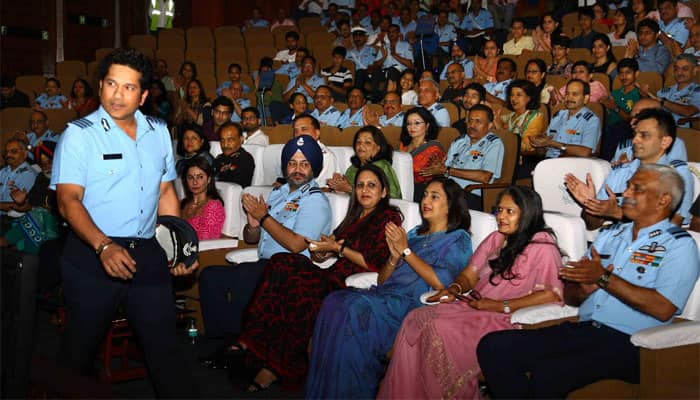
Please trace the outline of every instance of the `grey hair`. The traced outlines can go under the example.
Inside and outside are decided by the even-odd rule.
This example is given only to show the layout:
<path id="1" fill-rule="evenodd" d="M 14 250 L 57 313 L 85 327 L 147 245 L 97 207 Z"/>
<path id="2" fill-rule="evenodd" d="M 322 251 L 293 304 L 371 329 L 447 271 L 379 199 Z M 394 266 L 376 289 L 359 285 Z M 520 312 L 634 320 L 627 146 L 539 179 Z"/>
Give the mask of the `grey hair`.
<path id="1" fill-rule="evenodd" d="M 421 81 L 419 82 L 427 82 L 431 84 L 434 87 L 438 94 L 439 96 L 440 90 L 440 84 L 433 79 L 429 78 L 424 78 L 419 80 Z"/>
<path id="2" fill-rule="evenodd" d="M 684 183 L 683 179 L 677 171 L 673 168 L 668 166 L 656 164 L 642 164 L 637 171 L 649 171 L 659 174 L 659 194 L 668 193 L 672 196 L 672 211 L 676 210 L 682 199 L 684 194 Z"/>
<path id="3" fill-rule="evenodd" d="M 694 66 L 698 64 L 698 57 L 691 53 L 680 53 L 676 58 L 674 62 L 679 62 L 677 61 L 685 60 L 689 62 Z"/>

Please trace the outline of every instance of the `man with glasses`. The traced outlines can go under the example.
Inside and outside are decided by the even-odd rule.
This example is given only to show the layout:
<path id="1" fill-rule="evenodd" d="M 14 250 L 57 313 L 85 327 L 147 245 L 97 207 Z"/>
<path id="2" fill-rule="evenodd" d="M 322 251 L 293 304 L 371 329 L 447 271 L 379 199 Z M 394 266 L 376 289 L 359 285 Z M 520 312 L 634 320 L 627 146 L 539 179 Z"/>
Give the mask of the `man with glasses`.
<path id="1" fill-rule="evenodd" d="M 317 88 L 325 84 L 325 79 L 316 73 L 316 59 L 311 56 L 307 56 L 302 60 L 301 74 L 290 81 L 284 92 L 284 100 L 288 101 L 293 93 L 303 93 L 306 97 L 308 103 L 312 103 Z"/>
<path id="2" fill-rule="evenodd" d="M 371 122 L 376 122 L 378 119 L 378 115 L 369 115 L 373 112 L 366 107 L 366 99 L 363 90 L 359 88 L 353 88 L 348 93 L 348 108 L 342 113 L 338 122 L 338 128 L 343 129 L 350 127 L 360 127 L 371 124 Z"/>
<path id="3" fill-rule="evenodd" d="M 697 69 L 698 58 L 691 54 L 680 54 L 676 58 L 673 68 L 673 72 L 676 83 L 671 86 L 665 87 L 658 91 L 656 95 L 661 103 L 661 106 L 672 113 L 676 122 L 679 127 L 690 127 L 690 118 L 697 117 L 700 110 L 700 85 L 694 81 Z M 649 92 L 642 92 L 642 95 L 649 95 Z"/>
<path id="4" fill-rule="evenodd" d="M 292 139 L 284 146 L 280 160 L 285 172 L 286 183 L 274 189 L 266 202 L 262 196 L 256 197 L 248 193 L 242 194 L 242 203 L 247 215 L 247 223 L 244 230 L 244 238 L 247 243 L 258 243 L 258 261 L 238 264 L 235 269 L 228 266 L 210 267 L 202 271 L 199 277 L 200 300 L 208 337 L 224 337 L 226 345 L 212 355 L 199 359 L 202 365 L 212 368 L 228 368 L 235 353 L 241 350 L 234 347 L 236 335 L 241 331 L 241 317 L 270 259 L 281 253 L 287 256 L 291 253 L 301 256 L 310 257 L 306 239 L 316 239 L 331 233 L 331 209 L 328 201 L 315 179 L 321 173 L 324 159 L 322 149 L 314 138 L 305 133 Z M 295 127 L 300 120 L 311 118 L 307 117 L 295 119 Z"/>
<path id="5" fill-rule="evenodd" d="M 317 88 L 314 98 L 315 109 L 309 114 L 317 119 L 322 126 L 337 126 L 342 113 L 334 107 L 332 93 L 331 89 L 327 85 L 322 85 Z"/>
<path id="6" fill-rule="evenodd" d="M 46 141 L 57 142 L 60 136 L 48 127 L 48 116 L 42 111 L 34 110 L 31 115 L 29 121 L 30 127 L 30 131 L 20 131 L 15 134 L 15 137 L 20 139 L 25 142 L 28 143 L 31 148 L 37 147 L 42 142 Z M 30 152 L 27 156 L 33 160 L 34 155 Z"/>
<path id="7" fill-rule="evenodd" d="M 259 110 L 254 107 L 248 107 L 243 109 L 241 113 L 242 118 L 243 138 L 244 138 L 243 143 L 247 145 L 254 145 L 269 146 L 269 137 L 260 129 L 261 125 L 261 119 Z"/>
<path id="8" fill-rule="evenodd" d="M 34 184 L 37 173 L 27 162 L 27 144 L 19 139 L 13 138 L 6 143 L 5 148 L 4 157 L 6 164 L 0 171 L 0 216 L 5 216 L 9 210 L 14 210 L 16 205 L 12 196 L 12 192 L 16 190 L 24 191 L 28 192 Z M 2 218 L 4 222 L 9 222 L 7 218 Z"/>
<path id="9" fill-rule="evenodd" d="M 226 122 L 230 121 L 234 108 L 233 102 L 229 98 L 222 96 L 218 96 L 212 104 L 212 118 L 203 124 L 202 128 L 206 137 L 210 141 L 219 141 L 218 130 Z"/>
<path id="10" fill-rule="evenodd" d="M 392 91 L 387 93 L 384 97 L 383 106 L 384 114 L 379 117 L 379 125 L 383 127 L 392 126 L 402 127 L 404 116 L 401 105 L 401 96 L 397 93 Z"/>
<path id="11" fill-rule="evenodd" d="M 465 73 L 463 65 L 458 63 L 452 63 L 447 68 L 447 80 L 449 85 L 442 95 L 441 101 L 446 102 L 451 102 L 457 105 L 461 103 L 466 90 L 465 79 Z"/>

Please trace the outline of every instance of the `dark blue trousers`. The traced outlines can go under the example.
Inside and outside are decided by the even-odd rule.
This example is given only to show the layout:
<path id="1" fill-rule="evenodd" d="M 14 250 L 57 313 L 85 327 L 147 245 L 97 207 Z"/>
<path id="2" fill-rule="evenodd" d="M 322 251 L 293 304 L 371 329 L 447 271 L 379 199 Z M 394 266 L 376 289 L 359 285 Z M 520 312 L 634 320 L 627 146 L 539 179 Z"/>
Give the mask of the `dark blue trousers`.
<path id="1" fill-rule="evenodd" d="M 261 259 L 256 262 L 242 263 L 235 266 L 215 266 L 204 269 L 199 276 L 199 288 L 201 308 L 207 336 L 212 337 L 224 337 L 235 336 L 240 334 L 243 314 L 263 274 L 269 259 Z"/>
<path id="2" fill-rule="evenodd" d="M 564 323 L 560 325 L 535 330 L 511 330 L 494 332 L 485 336 L 480 342 L 477 349 L 479 363 L 487 381 L 492 398 L 565 398 L 569 392 L 603 379 L 617 379 L 633 383 L 639 383 L 639 349 L 631 344 L 629 335 L 600 324 L 589 321 L 578 323 Z"/>
<path id="3" fill-rule="evenodd" d="M 155 239 L 139 240 L 130 249 L 127 240 L 112 238 L 114 242 L 124 246 L 135 260 L 137 270 L 132 280 L 125 281 L 108 277 L 93 249 L 72 234 L 67 237 L 61 263 L 67 318 L 67 322 L 60 360 L 70 367 L 81 372 L 92 370 L 97 349 L 102 341 L 119 305 L 123 305 L 130 325 L 140 339 L 154 386 L 159 397 L 192 397 L 196 395 L 190 364 L 185 362 L 177 342 L 175 326 L 175 311 L 171 277 L 167 267 L 165 255 Z"/>

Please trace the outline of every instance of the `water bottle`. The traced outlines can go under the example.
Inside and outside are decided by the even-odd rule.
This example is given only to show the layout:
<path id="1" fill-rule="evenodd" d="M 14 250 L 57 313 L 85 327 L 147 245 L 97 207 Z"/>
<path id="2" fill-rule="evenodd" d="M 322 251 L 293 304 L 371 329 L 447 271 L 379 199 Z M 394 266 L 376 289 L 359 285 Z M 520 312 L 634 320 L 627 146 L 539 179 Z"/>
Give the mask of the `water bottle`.
<path id="1" fill-rule="evenodd" d="M 198 335 L 198 331 L 195 319 L 191 318 L 189 321 L 187 331 L 189 339 L 189 343 L 192 344 L 196 344 L 197 342 Z"/>

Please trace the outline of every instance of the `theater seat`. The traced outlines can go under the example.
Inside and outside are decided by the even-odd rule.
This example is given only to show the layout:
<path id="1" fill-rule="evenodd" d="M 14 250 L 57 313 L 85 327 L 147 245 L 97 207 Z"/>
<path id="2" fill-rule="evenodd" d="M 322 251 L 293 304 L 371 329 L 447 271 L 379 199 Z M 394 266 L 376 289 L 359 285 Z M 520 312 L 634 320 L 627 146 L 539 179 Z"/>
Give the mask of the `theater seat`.
<path id="1" fill-rule="evenodd" d="M 392 157 L 392 166 L 396 174 L 402 193 L 402 199 L 408 201 L 413 201 L 414 191 L 413 160 L 409 152 L 394 151 Z"/>

